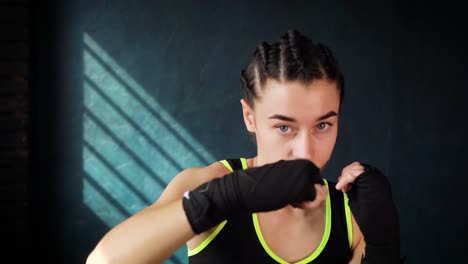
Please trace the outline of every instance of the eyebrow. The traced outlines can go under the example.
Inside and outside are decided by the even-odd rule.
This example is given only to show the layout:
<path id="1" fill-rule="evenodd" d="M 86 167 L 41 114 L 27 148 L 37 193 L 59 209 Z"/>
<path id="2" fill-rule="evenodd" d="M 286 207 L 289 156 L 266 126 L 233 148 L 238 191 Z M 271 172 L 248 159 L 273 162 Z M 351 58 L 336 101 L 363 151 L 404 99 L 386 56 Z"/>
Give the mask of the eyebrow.
<path id="1" fill-rule="evenodd" d="M 296 120 L 294 118 L 283 115 L 277 114 L 271 116 L 267 119 L 276 119 L 288 122 L 296 122 Z M 316 120 L 319 121 L 324 120 L 326 119 L 333 116 L 337 116 L 338 115 L 335 111 L 331 111 L 324 115 L 323 115 Z"/>

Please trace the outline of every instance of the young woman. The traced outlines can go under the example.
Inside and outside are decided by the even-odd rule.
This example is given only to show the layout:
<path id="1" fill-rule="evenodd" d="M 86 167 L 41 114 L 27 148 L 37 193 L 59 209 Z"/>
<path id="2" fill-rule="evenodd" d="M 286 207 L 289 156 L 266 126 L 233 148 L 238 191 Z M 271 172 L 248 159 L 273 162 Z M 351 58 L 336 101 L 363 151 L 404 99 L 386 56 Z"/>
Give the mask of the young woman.
<path id="1" fill-rule="evenodd" d="M 355 162 L 345 167 L 336 184 L 328 181 L 320 176 L 332 154 L 337 138 L 341 102 L 344 92 L 344 80 L 337 61 L 328 46 L 314 42 L 297 31 L 291 30 L 282 36 L 278 42 L 270 44 L 263 42 L 258 45 L 248 66 L 241 74 L 243 97 L 240 102 L 246 127 L 254 138 L 257 146 L 256 157 L 223 160 L 205 167 L 189 168 L 176 175 L 156 202 L 116 226 L 105 235 L 88 257 L 87 263 L 161 263 L 186 243 L 189 248 L 189 263 L 363 263 L 399 263 L 399 229 L 397 212 L 392 200 L 389 183 L 379 170 L 367 164 Z"/>

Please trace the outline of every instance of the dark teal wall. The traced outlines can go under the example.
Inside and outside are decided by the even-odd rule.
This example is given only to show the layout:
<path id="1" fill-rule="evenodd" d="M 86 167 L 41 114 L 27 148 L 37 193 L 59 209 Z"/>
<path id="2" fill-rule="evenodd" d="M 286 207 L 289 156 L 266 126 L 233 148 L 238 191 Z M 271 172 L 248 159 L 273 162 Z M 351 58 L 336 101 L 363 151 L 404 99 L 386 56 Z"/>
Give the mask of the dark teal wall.
<path id="1" fill-rule="evenodd" d="M 453 14 L 450 20 L 434 17 L 436 7 L 418 8 L 389 1 L 352 4 L 345 1 L 287 1 L 214 1 L 205 1 L 201 4 L 195 1 L 73 1 L 39 6 L 36 13 L 35 114 L 36 151 L 33 156 L 38 174 L 33 179 L 33 213 L 36 247 L 41 256 L 64 263 L 84 263 L 85 257 L 108 229 L 154 201 L 171 178 L 183 168 L 202 165 L 228 157 L 252 156 L 256 152 L 243 126 L 240 106 L 239 74 L 257 43 L 263 40 L 275 40 L 288 29 L 294 28 L 329 45 L 341 61 L 346 78 L 346 91 L 337 146 L 325 176 L 333 181 L 345 165 L 356 160 L 374 163 L 388 175 L 394 187 L 395 199 L 401 213 L 403 255 L 408 255 L 408 263 L 449 263 L 463 255 L 464 246 L 457 239 L 467 218 L 462 214 L 449 218 L 463 197 L 454 184 L 462 185 L 467 182 L 462 165 L 466 158 L 466 128 L 460 121 L 467 80 L 462 70 L 464 52 L 456 33 L 459 24 L 451 9 L 436 11 Z M 186 248 L 182 248 L 167 263 L 185 263 Z M 455 252 L 447 257 L 440 252 Z"/>

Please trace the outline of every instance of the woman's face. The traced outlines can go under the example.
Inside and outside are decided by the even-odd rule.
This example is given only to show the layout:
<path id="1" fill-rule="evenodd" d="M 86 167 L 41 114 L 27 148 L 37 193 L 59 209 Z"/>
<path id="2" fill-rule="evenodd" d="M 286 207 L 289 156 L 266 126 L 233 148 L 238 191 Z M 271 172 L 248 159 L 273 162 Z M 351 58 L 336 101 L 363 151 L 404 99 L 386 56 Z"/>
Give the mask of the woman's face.
<path id="1" fill-rule="evenodd" d="M 292 82 L 282 83 L 272 80 L 268 80 L 259 96 L 254 102 L 253 110 L 245 100 L 241 100 L 244 118 L 248 131 L 255 133 L 257 145 L 257 166 L 278 161 L 278 160 L 301 159 L 307 159 L 311 161 L 322 171 L 330 158 L 336 142 L 338 127 L 338 119 L 340 100 L 340 93 L 335 83 L 324 80 L 315 80 L 307 86 L 300 82 Z"/>

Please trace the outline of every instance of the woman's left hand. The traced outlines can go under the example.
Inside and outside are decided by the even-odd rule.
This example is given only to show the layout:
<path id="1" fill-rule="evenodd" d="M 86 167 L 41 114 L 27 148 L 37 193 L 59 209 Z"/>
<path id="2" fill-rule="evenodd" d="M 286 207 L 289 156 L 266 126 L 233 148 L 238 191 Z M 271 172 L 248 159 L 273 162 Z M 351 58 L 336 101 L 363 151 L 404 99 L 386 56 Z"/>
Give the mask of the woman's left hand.
<path id="1" fill-rule="evenodd" d="M 344 168 L 343 169 L 340 176 L 338 177 L 338 181 L 335 187 L 338 191 L 339 190 L 346 192 L 350 190 L 353 182 L 365 171 L 365 168 L 357 161 L 350 164 Z"/>

